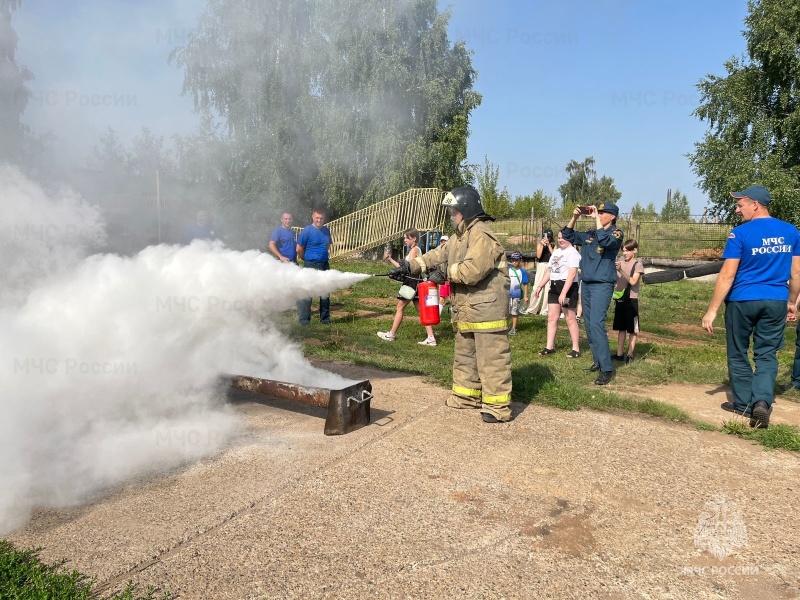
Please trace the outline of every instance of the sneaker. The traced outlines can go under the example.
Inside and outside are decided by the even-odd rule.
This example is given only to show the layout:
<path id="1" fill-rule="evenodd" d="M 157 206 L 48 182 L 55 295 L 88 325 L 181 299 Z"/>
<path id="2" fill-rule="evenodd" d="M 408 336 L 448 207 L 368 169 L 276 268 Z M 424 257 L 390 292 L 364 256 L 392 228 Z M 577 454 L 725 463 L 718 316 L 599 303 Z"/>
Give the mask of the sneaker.
<path id="1" fill-rule="evenodd" d="M 618 355 L 616 354 L 611 356 L 612 361 L 616 361 L 623 362 L 625 361 L 625 356 L 623 355 Z"/>
<path id="2" fill-rule="evenodd" d="M 517 329 L 513 328 L 512 328 L 508 331 L 508 335 L 516 335 L 517 333 Z"/>
<path id="3" fill-rule="evenodd" d="M 555 349 L 551 349 L 545 348 L 538 353 L 540 356 L 544 356 L 556 353 Z"/>
<path id="4" fill-rule="evenodd" d="M 605 385 L 611 382 L 613 374 L 613 371 L 608 372 L 600 371 L 594 383 L 597 385 Z"/>
<path id="5" fill-rule="evenodd" d="M 768 428 L 772 407 L 762 400 L 755 403 L 752 412 L 752 416 L 750 422 L 750 426 L 756 428 Z"/>
<path id="6" fill-rule="evenodd" d="M 581 355 L 580 351 L 572 350 L 565 356 L 568 358 L 574 359 L 575 358 L 579 358 Z"/>
<path id="7" fill-rule="evenodd" d="M 377 336 L 386 341 L 394 341 L 395 339 L 395 335 L 390 332 L 377 332 Z"/>
<path id="8" fill-rule="evenodd" d="M 584 371 L 589 372 L 596 372 L 600 370 L 600 365 L 597 363 L 593 363 L 592 365 L 588 367 L 583 369 Z"/>
<path id="9" fill-rule="evenodd" d="M 632 363 L 633 361 L 634 363 L 634 357 L 631 355 L 627 355 L 625 358 L 625 364 L 627 365 Z"/>
<path id="10" fill-rule="evenodd" d="M 431 346 L 437 346 L 437 342 L 435 338 L 431 337 L 429 337 L 424 340 L 417 343 L 420 345 Z"/>

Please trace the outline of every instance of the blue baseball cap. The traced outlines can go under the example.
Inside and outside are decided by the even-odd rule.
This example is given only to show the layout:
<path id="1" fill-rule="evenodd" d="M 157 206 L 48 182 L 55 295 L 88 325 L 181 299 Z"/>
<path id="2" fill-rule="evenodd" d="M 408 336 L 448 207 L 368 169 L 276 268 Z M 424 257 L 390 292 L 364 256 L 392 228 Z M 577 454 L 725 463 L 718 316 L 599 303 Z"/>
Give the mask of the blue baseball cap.
<path id="1" fill-rule="evenodd" d="M 521 260 L 522 256 L 520 252 L 519 251 L 515 251 L 510 254 L 510 260 Z"/>
<path id="2" fill-rule="evenodd" d="M 739 192 L 730 192 L 730 194 L 733 198 L 738 199 L 745 197 L 757 202 L 765 206 L 771 202 L 771 196 L 767 190 L 767 189 L 762 186 L 756 185 L 752 185 Z"/>
<path id="3" fill-rule="evenodd" d="M 597 205 L 597 212 L 604 212 L 612 214 L 616 217 L 620 216 L 619 215 L 619 208 L 615 203 L 611 202 L 604 202 Z"/>

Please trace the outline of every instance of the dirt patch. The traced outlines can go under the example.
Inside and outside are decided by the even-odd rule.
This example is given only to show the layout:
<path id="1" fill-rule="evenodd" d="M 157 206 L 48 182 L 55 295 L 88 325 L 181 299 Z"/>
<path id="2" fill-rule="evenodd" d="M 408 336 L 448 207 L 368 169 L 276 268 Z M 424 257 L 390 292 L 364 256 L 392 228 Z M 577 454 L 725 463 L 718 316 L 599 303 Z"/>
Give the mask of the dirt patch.
<path id="1" fill-rule="evenodd" d="M 537 240 L 536 236 L 528 235 L 511 235 L 507 237 L 505 245 L 506 247 L 511 248 L 515 246 L 528 248 L 533 247 L 535 248 Z"/>
<path id="2" fill-rule="evenodd" d="M 369 306 L 382 307 L 380 308 L 396 307 L 396 299 L 394 298 L 389 299 L 385 298 L 364 298 L 360 300 L 360 303 L 365 304 Z"/>
<path id="3" fill-rule="evenodd" d="M 360 309 L 355 311 L 331 310 L 331 316 L 338 319 L 345 319 L 352 316 L 366 318 L 387 319 L 391 319 L 393 315 L 388 315 L 384 312 L 373 311 Z"/>
<path id="4" fill-rule="evenodd" d="M 683 259 L 712 259 L 717 260 L 722 258 L 723 248 L 719 247 L 720 248 L 702 249 L 698 249 L 691 252 L 682 256 Z"/>
<path id="5" fill-rule="evenodd" d="M 658 344 L 664 346 L 669 346 L 679 348 L 684 348 L 702 345 L 703 341 L 684 338 L 669 338 L 652 333 L 646 332 L 642 332 L 638 335 L 637 342 L 653 344 Z"/>
<path id="6" fill-rule="evenodd" d="M 737 416 L 721 409 L 720 405 L 724 402 L 732 399 L 730 388 L 726 387 L 689 384 L 666 384 L 647 388 L 621 387 L 616 391 L 640 398 L 649 398 L 676 406 L 694 418 L 715 426 L 720 426 L 725 422 L 737 420 L 749 423 L 749 419 Z M 783 396 L 776 397 L 770 422 L 774 424 L 782 423 L 800 428 L 800 404 L 792 400 L 789 395 Z"/>
<path id="7" fill-rule="evenodd" d="M 705 334 L 705 332 L 699 324 L 695 325 L 677 323 L 666 326 L 669 330 L 674 332 L 679 335 L 684 336 L 688 335 L 695 336 L 699 334 Z M 692 340 L 698 343 L 704 343 L 702 340 Z"/>

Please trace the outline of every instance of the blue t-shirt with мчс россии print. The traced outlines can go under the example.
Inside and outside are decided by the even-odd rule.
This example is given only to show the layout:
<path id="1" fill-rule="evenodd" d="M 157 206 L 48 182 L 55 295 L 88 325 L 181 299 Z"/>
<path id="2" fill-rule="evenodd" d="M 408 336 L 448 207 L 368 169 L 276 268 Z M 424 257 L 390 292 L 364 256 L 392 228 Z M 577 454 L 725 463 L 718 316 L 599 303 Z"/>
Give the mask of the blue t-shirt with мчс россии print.
<path id="1" fill-rule="evenodd" d="M 793 257 L 800 256 L 800 233 L 794 225 L 772 217 L 765 217 L 751 220 L 733 229 L 730 233 L 722 255 L 722 259 L 739 259 L 739 264 L 727 301 L 773 300 L 788 301 L 789 296 L 787 283 L 791 276 L 791 266 Z"/>

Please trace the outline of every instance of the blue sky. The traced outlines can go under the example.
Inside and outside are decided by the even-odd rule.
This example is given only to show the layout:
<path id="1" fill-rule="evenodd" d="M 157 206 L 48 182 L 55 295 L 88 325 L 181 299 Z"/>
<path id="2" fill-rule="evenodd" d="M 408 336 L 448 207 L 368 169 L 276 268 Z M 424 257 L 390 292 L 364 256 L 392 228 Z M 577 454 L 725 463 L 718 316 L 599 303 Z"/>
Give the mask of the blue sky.
<path id="1" fill-rule="evenodd" d="M 724 61 L 746 50 L 742 33 L 747 0 L 624 0 L 496 1 L 460 0 L 451 3 L 450 40 L 463 39 L 473 52 L 472 61 L 479 74 L 475 88 L 484 96 L 481 106 L 473 113 L 469 143 L 469 162 L 483 165 L 485 157 L 500 169 L 500 182 L 514 197 L 542 189 L 553 196 L 566 178 L 564 169 L 569 160 L 594 156 L 598 174 L 612 176 L 623 195 L 620 203 L 624 212 L 636 203 L 662 205 L 669 188 L 686 192 L 694 213 L 700 214 L 706 202 L 685 156 L 702 137 L 706 126 L 691 115 L 699 99 L 695 85 L 705 74 L 724 74 Z M 23 119 L 37 132 L 52 130 L 58 138 L 55 155 L 82 164 L 106 126 L 112 126 L 128 141 L 144 125 L 163 135 L 189 132 L 197 125 L 190 100 L 180 96 L 183 74 L 167 63 L 167 55 L 193 29 L 206 1 L 200 0 L 90 0 L 56 3 L 51 0 L 24 0 L 12 21 L 20 37 L 18 59 L 37 75 L 31 86 L 34 96 Z"/>

